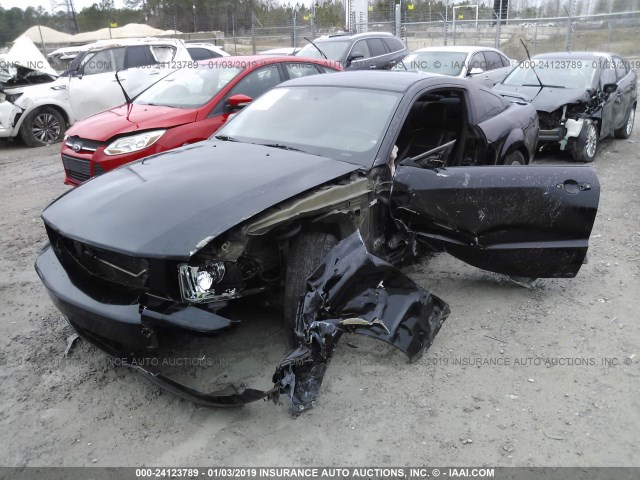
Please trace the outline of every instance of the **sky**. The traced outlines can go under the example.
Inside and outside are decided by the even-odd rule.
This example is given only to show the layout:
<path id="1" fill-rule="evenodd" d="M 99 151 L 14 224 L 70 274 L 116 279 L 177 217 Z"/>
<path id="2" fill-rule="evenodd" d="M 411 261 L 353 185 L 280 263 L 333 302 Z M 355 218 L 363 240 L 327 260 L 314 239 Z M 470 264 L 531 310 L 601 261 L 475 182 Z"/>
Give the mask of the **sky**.
<path id="1" fill-rule="evenodd" d="M 50 0 L 0 0 L 0 4 L 5 9 L 10 9 L 14 7 L 25 9 L 31 6 L 35 8 L 41 6 L 51 14 L 51 5 Z M 99 0 L 74 0 L 74 6 L 77 12 L 84 8 L 89 7 L 94 3 L 99 3 Z M 123 0 L 115 0 L 115 7 L 123 7 Z"/>

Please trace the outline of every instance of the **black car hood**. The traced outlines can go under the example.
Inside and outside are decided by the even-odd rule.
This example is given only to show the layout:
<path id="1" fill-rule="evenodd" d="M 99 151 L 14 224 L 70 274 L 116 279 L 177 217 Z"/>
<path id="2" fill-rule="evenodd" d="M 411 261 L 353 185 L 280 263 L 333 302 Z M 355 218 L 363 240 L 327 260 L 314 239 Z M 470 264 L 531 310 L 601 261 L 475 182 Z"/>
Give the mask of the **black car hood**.
<path id="1" fill-rule="evenodd" d="M 590 95 L 586 89 L 544 87 L 541 92 L 539 87 L 528 87 L 499 84 L 493 88 L 496 93 L 504 95 L 518 97 L 530 102 L 536 110 L 549 113 L 554 111 L 564 105 L 588 100 Z"/>
<path id="2" fill-rule="evenodd" d="M 73 239 L 99 247 L 139 257 L 187 259 L 210 240 L 251 217 L 274 205 L 317 186 L 362 168 L 356 165 L 298 152 L 242 143 L 206 141 L 174 150 L 127 165 L 92 180 L 60 197 L 43 212 L 42 218 L 48 226 Z"/>

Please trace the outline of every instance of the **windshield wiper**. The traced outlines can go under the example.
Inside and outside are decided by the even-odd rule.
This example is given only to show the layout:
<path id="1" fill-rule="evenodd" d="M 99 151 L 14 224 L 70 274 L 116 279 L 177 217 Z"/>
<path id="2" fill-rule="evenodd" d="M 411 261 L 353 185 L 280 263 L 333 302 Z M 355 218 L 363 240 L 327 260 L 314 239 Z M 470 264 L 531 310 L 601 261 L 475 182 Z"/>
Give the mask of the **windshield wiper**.
<path id="1" fill-rule="evenodd" d="M 274 143 L 271 144 L 258 144 L 260 145 L 273 148 L 277 148 L 285 150 L 296 151 L 300 152 L 304 151 L 297 148 L 282 144 Z"/>
<path id="2" fill-rule="evenodd" d="M 302 37 L 306 40 L 317 49 L 322 56 L 326 59 L 328 59 L 327 55 L 312 41 L 308 38 L 306 37 Z"/>
<path id="3" fill-rule="evenodd" d="M 132 100 L 124 88 L 120 80 L 118 75 L 118 71 L 116 70 L 115 74 L 115 78 L 122 92 L 125 99 L 126 103 L 130 105 L 132 104 Z"/>
<path id="4" fill-rule="evenodd" d="M 235 142 L 239 142 L 239 140 L 233 137 L 226 135 L 216 135 L 213 137 L 219 140 Z"/>
<path id="5" fill-rule="evenodd" d="M 540 89 L 544 88 L 544 86 L 534 67 L 534 62 L 532 62 L 528 49 L 521 37 L 520 41 L 524 48 L 527 55 L 527 59 L 529 60 L 530 67 L 536 77 L 536 78 L 539 83 Z M 540 93 L 539 91 L 538 94 Z"/>
<path id="6" fill-rule="evenodd" d="M 565 86 L 557 85 L 550 85 L 544 84 L 540 85 L 536 84 L 524 84 L 520 86 L 529 87 L 556 88 L 562 88 L 562 89 L 566 88 Z"/>

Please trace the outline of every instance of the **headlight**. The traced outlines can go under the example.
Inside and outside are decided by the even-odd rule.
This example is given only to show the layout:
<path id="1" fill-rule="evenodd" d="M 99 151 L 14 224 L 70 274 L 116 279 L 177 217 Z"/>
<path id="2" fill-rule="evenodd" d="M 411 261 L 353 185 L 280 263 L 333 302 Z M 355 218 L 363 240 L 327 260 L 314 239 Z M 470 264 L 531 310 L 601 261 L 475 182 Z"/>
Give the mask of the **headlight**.
<path id="1" fill-rule="evenodd" d="M 192 266 L 185 264 L 179 265 L 179 278 L 183 299 L 188 302 L 193 303 L 198 303 L 210 301 L 221 293 L 215 291 L 215 286 L 223 280 L 226 271 L 224 262 L 214 262 L 201 266 Z"/>
<path id="2" fill-rule="evenodd" d="M 105 154 L 110 156 L 117 155 L 139 151 L 152 145 L 164 134 L 166 130 L 156 130 L 120 138 L 114 141 L 107 146 L 104 151 Z"/>
<path id="3" fill-rule="evenodd" d="M 0 93 L 0 103 L 6 101 L 10 101 L 8 102 L 14 103 L 23 93 L 12 94 L 4 93 Z"/>
<path id="4" fill-rule="evenodd" d="M 14 103 L 23 95 L 22 91 L 21 93 L 11 94 L 6 94 L 6 100 L 7 100 L 12 103 Z"/>

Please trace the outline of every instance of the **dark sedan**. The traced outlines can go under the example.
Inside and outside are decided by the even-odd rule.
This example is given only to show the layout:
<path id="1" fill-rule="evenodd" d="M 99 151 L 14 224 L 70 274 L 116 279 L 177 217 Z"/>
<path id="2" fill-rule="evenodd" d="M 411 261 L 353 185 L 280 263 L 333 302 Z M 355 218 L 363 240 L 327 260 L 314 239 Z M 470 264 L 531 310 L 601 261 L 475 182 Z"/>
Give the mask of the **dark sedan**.
<path id="1" fill-rule="evenodd" d="M 605 53 L 576 52 L 572 53 L 561 52 L 538 55 L 522 63 L 509 74 L 502 83 L 495 86 L 494 91 L 508 97 L 528 100 L 537 110 L 540 121 L 540 141 L 544 144 L 559 145 L 561 150 L 568 150 L 576 161 L 591 162 L 595 159 L 600 140 L 607 137 L 628 138 L 633 130 L 637 97 L 637 76 L 625 60 L 618 56 Z"/>
<path id="2" fill-rule="evenodd" d="M 585 257 L 599 199 L 599 183 L 592 169 L 584 167 L 527 167 L 537 141 L 537 114 L 529 104 L 511 103 L 467 80 L 409 73 L 351 72 L 338 75 L 321 75 L 289 81 L 261 96 L 218 132 L 213 139 L 129 164 L 92 180 L 61 197 L 44 211 L 43 218 L 50 241 L 35 265 L 54 302 L 80 335 L 116 356 L 156 350 L 160 332 L 170 328 L 210 334 L 238 324 L 223 311 L 228 302 L 259 294 L 284 307 L 283 319 L 297 348 L 277 366 L 272 391 L 226 389 L 211 393 L 199 392 L 136 363 L 130 365 L 158 385 L 205 405 L 237 405 L 260 398 L 286 396 L 297 413 L 313 405 L 337 341 L 345 330 L 367 335 L 392 344 L 413 359 L 427 350 L 450 311 L 446 303 L 409 279 L 393 265 L 417 259 L 422 251 L 443 250 L 479 268 L 512 276 L 531 277 L 571 277 L 577 274 Z"/>

